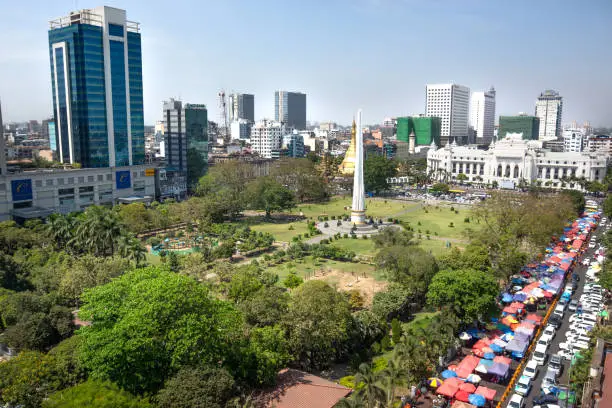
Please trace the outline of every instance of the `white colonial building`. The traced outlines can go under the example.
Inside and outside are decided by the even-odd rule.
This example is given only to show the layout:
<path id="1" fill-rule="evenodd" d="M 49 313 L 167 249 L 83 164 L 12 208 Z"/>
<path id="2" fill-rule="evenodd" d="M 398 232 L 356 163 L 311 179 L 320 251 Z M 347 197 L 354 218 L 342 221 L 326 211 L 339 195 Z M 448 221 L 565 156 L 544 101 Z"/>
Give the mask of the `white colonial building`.
<path id="1" fill-rule="evenodd" d="M 570 179 L 579 179 L 583 177 L 589 181 L 603 181 L 609 159 L 601 155 L 575 152 L 551 152 L 543 149 L 540 141 L 524 141 L 520 133 L 509 133 L 503 140 L 492 142 L 488 150 L 479 150 L 474 146 L 459 146 L 453 143 L 439 149 L 433 144 L 427 155 L 428 172 L 438 181 L 464 180 L 471 183 L 498 185 L 505 188 L 513 188 L 521 183 L 539 185 L 552 188 L 564 188 L 581 189 L 580 185 Z M 462 173 L 466 177 L 459 177 Z"/>

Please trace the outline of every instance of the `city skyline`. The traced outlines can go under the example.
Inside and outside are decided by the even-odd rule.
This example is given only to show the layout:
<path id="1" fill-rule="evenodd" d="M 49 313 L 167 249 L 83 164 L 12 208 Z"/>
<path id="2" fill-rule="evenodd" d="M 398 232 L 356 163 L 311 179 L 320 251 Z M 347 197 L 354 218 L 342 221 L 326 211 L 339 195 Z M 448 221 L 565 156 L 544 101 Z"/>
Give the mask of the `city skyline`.
<path id="1" fill-rule="evenodd" d="M 425 112 L 423 89 L 427 83 L 460 83 L 474 90 L 487 89 L 493 84 L 497 91 L 497 116 L 533 111 L 537 97 L 543 89 L 557 89 L 564 97 L 564 122 L 590 120 L 592 126 L 610 126 L 606 96 L 612 91 L 605 68 L 612 60 L 606 49 L 605 39 L 612 37 L 612 28 L 605 23 L 612 14 L 612 4 L 604 0 L 592 1 L 587 8 L 569 0 L 559 7 L 556 2 L 493 4 L 471 1 L 455 4 L 449 1 L 420 2 L 381 0 L 360 0 L 353 2 L 312 2 L 307 5 L 272 1 L 261 3 L 194 3 L 185 1 L 161 13 L 158 7 L 133 1 L 79 2 L 76 8 L 92 8 L 103 5 L 127 9 L 129 17 L 141 23 L 142 40 L 145 123 L 151 124 L 160 119 L 159 104 L 170 97 L 207 104 L 211 119 L 218 117 L 217 92 L 222 89 L 255 94 L 255 119 L 274 118 L 274 90 L 291 89 L 308 95 L 307 121 L 334 121 L 347 126 L 357 105 L 369 113 L 363 123 L 380 123 L 385 116 L 402 116 Z M 0 58 L 0 93 L 6 122 L 50 117 L 52 110 L 47 41 L 48 21 L 75 10 L 74 1 L 61 0 L 50 4 L 42 2 L 35 7 L 26 7 L 21 3 L 6 4 L 0 17 L 0 37 L 4 50 Z M 543 22 L 579 19 L 590 22 L 570 33 L 562 24 L 547 28 L 556 42 L 548 44 L 544 53 L 530 50 Z M 317 29 L 297 32 L 292 28 L 296 16 L 315 22 Z M 413 64 L 413 58 L 398 51 L 406 48 L 426 58 L 428 64 Z M 226 20 L 210 18 L 203 25 L 195 18 L 201 14 L 230 16 Z M 342 63 L 356 53 L 361 53 L 359 64 Z M 267 18 L 277 23 L 253 25 L 253 21 Z M 230 22 L 242 27 L 234 33 L 226 28 Z M 283 51 L 262 54 L 272 44 Z M 332 19 L 321 18 L 323 8 Z M 399 24 L 410 16 L 410 24 Z M 373 24 L 383 18 L 386 24 Z M 573 52 L 581 58 L 568 58 Z M 186 6 L 193 11 L 184 14 Z M 251 41 L 243 41 L 245 34 Z"/>

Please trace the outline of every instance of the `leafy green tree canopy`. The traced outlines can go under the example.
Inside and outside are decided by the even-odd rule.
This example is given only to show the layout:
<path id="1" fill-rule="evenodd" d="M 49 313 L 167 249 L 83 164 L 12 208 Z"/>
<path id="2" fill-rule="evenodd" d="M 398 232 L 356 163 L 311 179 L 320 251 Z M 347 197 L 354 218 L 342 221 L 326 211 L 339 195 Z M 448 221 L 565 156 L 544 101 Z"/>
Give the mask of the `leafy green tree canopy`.
<path id="1" fill-rule="evenodd" d="M 229 340 L 235 336 L 241 323 L 239 316 L 228 304 L 211 298 L 206 288 L 193 279 L 173 273 L 161 267 L 149 267 L 132 271 L 105 285 L 96 287 L 85 292 L 80 317 L 94 324 L 83 328 L 78 333 L 83 339 L 83 363 L 95 379 L 110 380 L 135 393 L 155 390 L 163 383 L 168 375 L 182 366 L 215 363 L 224 360 Z"/>
<path id="2" fill-rule="evenodd" d="M 83 407 L 96 408 L 149 408 L 153 406 L 146 399 L 135 396 L 126 391 L 120 389 L 117 385 L 112 383 L 92 380 L 87 381 L 51 395 L 42 405 L 43 408 L 79 408 Z"/>
<path id="3" fill-rule="evenodd" d="M 266 217 L 270 217 L 271 213 L 275 211 L 280 211 L 292 208 L 295 204 L 295 199 L 292 191 L 287 188 L 271 177 L 259 177 L 249 183 L 247 187 L 250 208 L 258 210 L 265 210 Z"/>
<path id="4" fill-rule="evenodd" d="M 472 270 L 448 270 L 439 272 L 435 275 L 429 287 L 427 294 L 427 299 L 430 304 L 437 307 L 449 307 L 458 311 L 457 315 L 466 323 L 470 323 L 477 319 L 485 320 L 497 312 L 496 299 L 499 289 L 496 279 L 489 273 Z"/>
<path id="5" fill-rule="evenodd" d="M 397 164 L 395 161 L 382 156 L 374 155 L 369 155 L 364 162 L 364 182 L 366 191 L 373 192 L 377 194 L 388 189 L 389 186 L 387 180 L 388 178 L 393 177 L 397 174 Z"/>
<path id="6" fill-rule="evenodd" d="M 233 396 L 235 383 L 230 373 L 224 369 L 206 368 L 195 368 L 187 367 L 180 370 L 177 374 L 167 381 L 164 387 L 158 394 L 156 398 L 158 408 L 223 408 L 228 400 Z"/>

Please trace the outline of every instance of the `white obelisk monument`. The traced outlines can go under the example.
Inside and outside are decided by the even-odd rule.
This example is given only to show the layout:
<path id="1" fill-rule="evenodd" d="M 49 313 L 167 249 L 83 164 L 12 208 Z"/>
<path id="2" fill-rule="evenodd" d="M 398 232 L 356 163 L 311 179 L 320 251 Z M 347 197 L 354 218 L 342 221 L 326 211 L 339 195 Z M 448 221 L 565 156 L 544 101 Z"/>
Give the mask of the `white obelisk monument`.
<path id="1" fill-rule="evenodd" d="M 353 195 L 351 217 L 351 222 L 357 225 L 366 224 L 366 217 L 365 212 L 366 208 L 365 204 L 364 173 L 363 135 L 362 130 L 362 110 L 360 109 L 357 114 L 356 133 L 356 155 L 354 175 Z"/>

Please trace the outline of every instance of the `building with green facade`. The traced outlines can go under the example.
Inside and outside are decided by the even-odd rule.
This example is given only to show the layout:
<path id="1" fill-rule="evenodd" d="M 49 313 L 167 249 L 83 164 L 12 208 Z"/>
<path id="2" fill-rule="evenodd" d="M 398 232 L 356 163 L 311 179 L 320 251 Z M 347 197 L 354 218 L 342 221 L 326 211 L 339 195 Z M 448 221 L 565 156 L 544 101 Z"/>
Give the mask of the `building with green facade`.
<path id="1" fill-rule="evenodd" d="M 414 129 L 415 137 L 415 145 L 418 146 L 430 145 L 432 141 L 436 143 L 437 146 L 440 146 L 441 124 L 441 119 L 437 117 L 415 116 L 410 117 L 398 117 L 397 121 L 396 140 L 408 143 L 410 134 Z"/>
<path id="2" fill-rule="evenodd" d="M 208 130 L 207 109 L 205 104 L 188 104 L 184 105 L 185 133 L 187 144 L 187 180 L 189 186 L 195 185 L 199 179 L 206 171 L 208 160 Z"/>
<path id="3" fill-rule="evenodd" d="M 522 133 L 522 140 L 538 140 L 539 136 L 539 127 L 540 121 L 538 117 L 525 115 L 519 115 L 517 116 L 500 116 L 499 121 L 498 139 L 501 139 L 505 137 L 507 133 Z"/>

